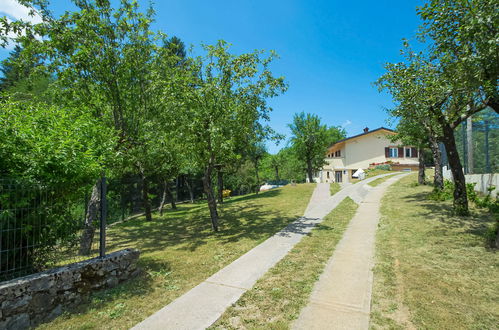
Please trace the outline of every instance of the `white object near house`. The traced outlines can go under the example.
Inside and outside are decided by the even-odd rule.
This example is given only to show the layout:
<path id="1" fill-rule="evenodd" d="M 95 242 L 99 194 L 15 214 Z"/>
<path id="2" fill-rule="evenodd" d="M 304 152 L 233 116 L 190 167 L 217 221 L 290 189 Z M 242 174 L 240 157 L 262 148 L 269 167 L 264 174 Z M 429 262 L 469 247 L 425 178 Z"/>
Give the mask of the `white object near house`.
<path id="1" fill-rule="evenodd" d="M 267 184 L 262 185 L 259 190 L 262 191 L 264 191 L 276 188 L 283 187 L 283 185 L 273 185 L 269 184 L 265 183 Z"/>
<path id="2" fill-rule="evenodd" d="M 353 178 L 357 178 L 361 180 L 363 180 L 365 177 L 365 173 L 363 169 L 361 168 L 359 168 L 352 176 Z"/>

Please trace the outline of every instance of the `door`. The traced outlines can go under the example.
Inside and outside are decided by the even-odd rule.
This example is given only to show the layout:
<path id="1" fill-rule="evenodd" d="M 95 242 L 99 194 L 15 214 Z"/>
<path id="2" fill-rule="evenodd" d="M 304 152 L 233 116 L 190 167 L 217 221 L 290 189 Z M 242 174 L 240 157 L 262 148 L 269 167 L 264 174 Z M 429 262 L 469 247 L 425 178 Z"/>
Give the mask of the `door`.
<path id="1" fill-rule="evenodd" d="M 335 182 L 340 183 L 342 182 L 342 171 L 335 171 Z"/>

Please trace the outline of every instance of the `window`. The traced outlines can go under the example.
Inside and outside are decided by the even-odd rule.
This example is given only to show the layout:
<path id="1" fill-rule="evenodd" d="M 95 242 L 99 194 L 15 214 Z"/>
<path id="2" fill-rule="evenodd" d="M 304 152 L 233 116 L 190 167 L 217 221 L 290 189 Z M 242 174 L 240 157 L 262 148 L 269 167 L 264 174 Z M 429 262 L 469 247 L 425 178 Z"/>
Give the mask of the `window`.
<path id="1" fill-rule="evenodd" d="M 397 158 L 398 156 L 398 148 L 389 148 L 389 157 L 393 158 Z"/>
<path id="2" fill-rule="evenodd" d="M 341 157 L 341 150 L 337 150 L 336 152 L 335 150 L 334 157 Z"/>
<path id="3" fill-rule="evenodd" d="M 405 150 L 405 157 L 408 158 L 417 158 L 418 156 L 418 149 L 413 147 L 406 147 Z"/>
<path id="4" fill-rule="evenodd" d="M 325 172 L 327 173 L 327 179 L 331 178 L 330 177 L 330 172 L 329 171 Z"/>

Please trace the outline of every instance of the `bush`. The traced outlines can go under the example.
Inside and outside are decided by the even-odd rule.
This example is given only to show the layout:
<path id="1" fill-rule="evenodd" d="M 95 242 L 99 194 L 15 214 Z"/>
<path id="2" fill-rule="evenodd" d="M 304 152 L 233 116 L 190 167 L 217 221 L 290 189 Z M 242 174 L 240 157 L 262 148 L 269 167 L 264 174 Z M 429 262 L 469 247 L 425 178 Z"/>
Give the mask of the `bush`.
<path id="1" fill-rule="evenodd" d="M 496 188 L 494 187 L 489 188 L 489 192 L 486 196 L 482 197 L 474 190 L 475 183 L 467 183 L 466 186 L 468 200 L 473 203 L 477 206 L 481 208 L 488 208 L 489 212 L 496 214 L 499 213 L 499 199 L 491 197 L 491 192 Z M 434 189 L 434 190 L 428 197 L 429 199 L 438 201 L 453 200 L 454 185 L 452 181 L 445 180 L 443 190 Z"/>
<path id="2" fill-rule="evenodd" d="M 428 197 L 429 199 L 437 201 L 441 201 L 450 200 L 453 198 L 454 186 L 453 182 L 449 180 L 445 180 L 444 183 L 444 189 L 440 190 L 436 188 L 432 191 Z"/>
<path id="3" fill-rule="evenodd" d="M 489 226 L 485 234 L 486 241 L 487 245 L 491 247 L 495 247 L 495 242 L 497 235 L 499 231 L 499 221 L 496 221 L 495 223 Z"/>
<path id="4" fill-rule="evenodd" d="M 391 171 L 391 166 L 388 164 L 385 164 L 381 165 L 376 165 L 374 169 L 384 170 L 389 171 Z"/>

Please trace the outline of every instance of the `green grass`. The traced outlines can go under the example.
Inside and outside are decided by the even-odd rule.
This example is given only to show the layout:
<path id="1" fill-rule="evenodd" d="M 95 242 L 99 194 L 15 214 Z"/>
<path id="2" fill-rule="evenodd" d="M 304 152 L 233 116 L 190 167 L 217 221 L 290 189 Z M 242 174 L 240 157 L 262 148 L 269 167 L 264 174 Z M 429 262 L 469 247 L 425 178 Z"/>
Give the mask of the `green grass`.
<path id="1" fill-rule="evenodd" d="M 388 175 L 374 180 L 368 183 L 367 184 L 373 187 L 375 187 L 389 179 L 394 175 L 400 173 L 393 173 L 390 175 Z"/>
<path id="2" fill-rule="evenodd" d="M 108 251 L 131 247 L 141 250 L 139 265 L 144 271 L 142 275 L 112 289 L 102 291 L 91 296 L 90 300 L 76 309 L 66 313 L 49 323 L 41 326 L 42 329 L 128 329 L 158 310 L 275 233 L 303 214 L 315 186 L 314 184 L 301 184 L 272 190 L 255 195 L 234 197 L 224 203 L 220 209 L 220 232 L 215 234 L 211 230 L 208 210 L 205 204 L 180 204 L 177 211 L 169 210 L 161 217 L 155 213 L 153 222 L 147 222 L 140 218 L 114 225 L 108 229 Z"/>
<path id="3" fill-rule="evenodd" d="M 368 178 L 383 174 L 386 174 L 393 173 L 393 171 L 378 169 L 369 169 L 367 170 L 366 171 L 366 178 Z"/>
<path id="4" fill-rule="evenodd" d="M 339 191 L 341 190 L 341 188 L 340 184 L 335 182 L 336 183 L 330 183 L 330 194 L 331 196 L 335 194 Z"/>
<path id="5" fill-rule="evenodd" d="M 410 175 L 391 186 L 382 201 L 382 217 L 377 234 L 371 321 L 371 328 L 394 329 L 498 329 L 499 321 L 499 257 L 498 252 L 487 248 L 485 236 L 489 225 L 494 222 L 494 216 L 481 209 L 472 209 L 472 215 L 468 217 L 453 217 L 451 201 L 433 201 L 426 199 L 432 188 L 428 186 L 417 186 L 416 175 Z"/>
<path id="6" fill-rule="evenodd" d="M 327 261 L 331 257 L 337 243 L 341 238 L 348 223 L 355 213 L 357 206 L 351 199 L 347 198 L 326 217 L 323 222 L 313 229 L 309 236 L 304 237 L 289 253 L 260 279 L 251 290 L 247 291 L 233 306 L 229 308 L 211 328 L 220 329 L 232 328 L 237 329 L 285 329 L 290 327 L 291 322 L 297 318 L 301 310 L 307 303 L 313 287 L 323 270 Z"/>

